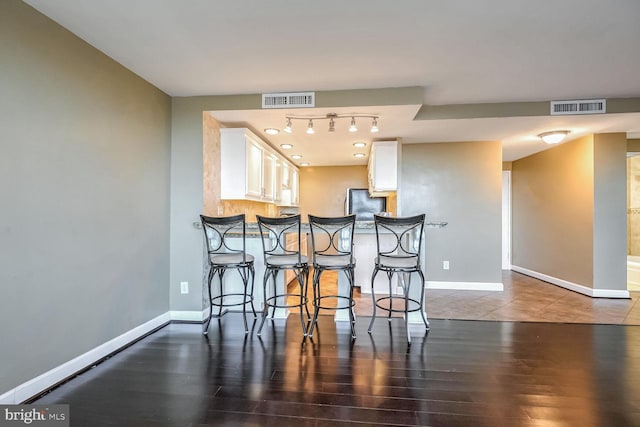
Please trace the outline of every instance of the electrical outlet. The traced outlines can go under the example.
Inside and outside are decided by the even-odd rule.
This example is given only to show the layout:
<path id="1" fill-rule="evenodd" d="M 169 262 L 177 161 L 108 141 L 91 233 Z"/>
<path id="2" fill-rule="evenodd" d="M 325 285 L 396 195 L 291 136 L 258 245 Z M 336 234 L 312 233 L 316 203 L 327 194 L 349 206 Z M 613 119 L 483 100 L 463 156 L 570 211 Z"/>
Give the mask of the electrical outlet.
<path id="1" fill-rule="evenodd" d="M 450 267 L 449 262 L 450 261 L 447 260 L 443 261 L 443 269 L 445 270 L 449 270 Z"/>
<path id="2" fill-rule="evenodd" d="M 188 294 L 189 292 L 189 283 L 187 282 L 180 282 L 181 295 L 182 294 Z"/>

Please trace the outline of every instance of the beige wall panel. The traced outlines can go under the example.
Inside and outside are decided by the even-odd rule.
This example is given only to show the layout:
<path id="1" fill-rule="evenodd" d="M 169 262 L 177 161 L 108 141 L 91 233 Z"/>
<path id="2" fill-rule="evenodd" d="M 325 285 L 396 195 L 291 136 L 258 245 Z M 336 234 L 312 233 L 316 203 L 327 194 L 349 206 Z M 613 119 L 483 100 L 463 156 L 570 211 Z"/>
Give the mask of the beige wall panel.
<path id="1" fill-rule="evenodd" d="M 628 195 L 627 199 L 628 207 L 627 223 L 628 229 L 628 255 L 640 256 L 640 156 L 635 156 L 627 159 L 627 173 L 628 179 L 627 183 Z"/>
<path id="2" fill-rule="evenodd" d="M 229 216 L 244 213 L 246 217 L 246 222 L 256 222 L 256 215 L 271 217 L 275 217 L 278 216 L 278 208 L 275 204 L 245 200 L 221 200 L 221 210 L 220 215 Z"/>
<path id="3" fill-rule="evenodd" d="M 303 221 L 307 221 L 308 214 L 320 216 L 339 216 L 344 215 L 344 208 L 347 188 L 367 188 L 368 184 L 367 166 L 329 166 L 325 167 L 300 167 L 300 211 Z"/>
<path id="4" fill-rule="evenodd" d="M 512 163 L 512 264 L 517 266 L 588 287 L 593 287 L 593 206 L 594 202 L 593 137 L 587 136 L 552 148 Z"/>
<path id="5" fill-rule="evenodd" d="M 203 117 L 203 213 L 208 216 L 214 216 L 218 215 L 220 203 L 221 187 L 220 156 L 220 124 L 209 112 L 204 112 Z"/>

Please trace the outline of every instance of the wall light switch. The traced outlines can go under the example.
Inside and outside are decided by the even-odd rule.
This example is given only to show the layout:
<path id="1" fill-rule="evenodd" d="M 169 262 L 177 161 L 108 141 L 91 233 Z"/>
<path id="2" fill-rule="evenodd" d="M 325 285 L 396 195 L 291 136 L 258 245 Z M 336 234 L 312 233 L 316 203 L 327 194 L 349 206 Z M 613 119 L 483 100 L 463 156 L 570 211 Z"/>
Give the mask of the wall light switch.
<path id="1" fill-rule="evenodd" d="M 181 295 L 182 294 L 188 294 L 189 292 L 188 282 L 180 282 Z"/>
<path id="2" fill-rule="evenodd" d="M 444 261 L 443 262 L 443 269 L 445 270 L 449 270 L 450 267 L 449 262 L 448 260 Z"/>

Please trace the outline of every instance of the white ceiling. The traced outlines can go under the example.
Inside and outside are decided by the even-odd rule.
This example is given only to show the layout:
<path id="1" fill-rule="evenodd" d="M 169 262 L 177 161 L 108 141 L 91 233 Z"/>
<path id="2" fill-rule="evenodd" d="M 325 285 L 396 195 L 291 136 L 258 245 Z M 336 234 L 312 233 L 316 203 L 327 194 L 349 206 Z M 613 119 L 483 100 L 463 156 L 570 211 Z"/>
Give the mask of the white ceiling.
<path id="1" fill-rule="evenodd" d="M 602 98 L 640 97 L 640 2 L 636 0 L 493 0 L 487 3 L 475 0 L 325 0 L 321 2 L 280 0 L 182 0 L 25 0 L 25 1 L 171 96 L 213 95 L 417 86 L 424 87 L 424 103 L 430 105 Z M 512 160 L 547 148 L 534 137 L 541 132 L 560 128 L 572 130 L 571 137 L 596 132 L 621 132 L 640 133 L 640 114 L 413 121 L 417 106 L 335 110 L 216 112 L 212 114 L 226 124 L 244 124 L 260 132 L 265 127 L 284 127 L 284 114 L 368 113 L 381 115 L 379 139 L 399 137 L 405 142 L 441 142 L 471 140 L 502 140 L 504 160 Z M 325 123 L 316 123 L 317 131 L 311 143 L 299 133 L 267 138 L 276 145 L 291 139 L 305 159 L 316 165 L 363 163 L 352 158 L 353 138 L 371 141 L 368 132 L 328 134 Z"/>

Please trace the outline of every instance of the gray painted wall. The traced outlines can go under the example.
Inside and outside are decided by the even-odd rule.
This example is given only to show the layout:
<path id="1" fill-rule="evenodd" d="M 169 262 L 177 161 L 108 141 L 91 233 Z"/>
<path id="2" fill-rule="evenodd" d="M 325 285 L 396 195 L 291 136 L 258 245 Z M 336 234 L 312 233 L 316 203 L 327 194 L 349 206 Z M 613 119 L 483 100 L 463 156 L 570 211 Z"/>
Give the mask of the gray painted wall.
<path id="1" fill-rule="evenodd" d="M 441 229 L 426 229 L 426 279 L 432 281 L 502 283 L 501 262 L 501 170 L 502 160 L 500 143 L 495 141 L 430 144 L 402 144 L 402 162 L 400 177 L 401 183 L 398 198 L 402 217 L 426 212 L 428 221 L 448 221 L 448 227 Z M 445 259 L 450 262 L 450 270 L 442 270 L 442 263 Z"/>
<path id="2" fill-rule="evenodd" d="M 627 142 L 626 133 L 612 133 L 608 134 L 596 134 L 593 141 L 594 155 L 594 229 L 593 276 L 595 289 L 620 290 L 626 290 L 627 286 L 627 217 L 626 213 L 627 199 L 626 160 Z"/>
<path id="3" fill-rule="evenodd" d="M 202 286 L 204 270 L 203 263 L 204 240 L 202 231 L 195 228 L 192 223 L 199 221 L 199 216 L 203 210 L 203 113 L 206 109 L 199 101 L 207 98 L 172 98 L 171 192 L 171 218 L 170 305 L 172 311 L 198 311 L 204 308 Z M 188 281 L 190 290 L 189 294 L 180 294 L 180 281 Z"/>
<path id="4" fill-rule="evenodd" d="M 0 197 L 2 201 L 0 233 L 0 283 L 2 287 L 0 302 L 0 394 L 9 390 L 159 315 L 168 311 L 169 237 L 170 101 L 168 96 L 20 1 L 4 0 L 0 3 L 0 134 Z"/>

